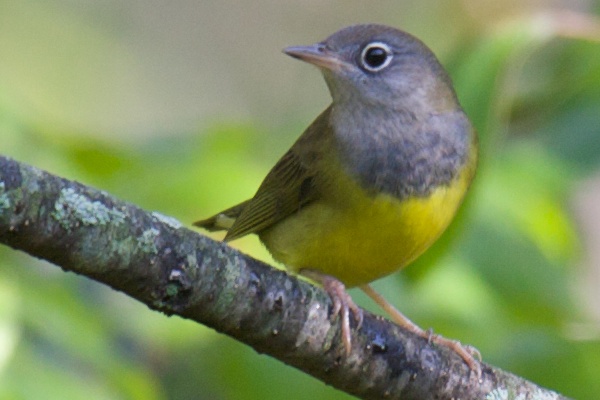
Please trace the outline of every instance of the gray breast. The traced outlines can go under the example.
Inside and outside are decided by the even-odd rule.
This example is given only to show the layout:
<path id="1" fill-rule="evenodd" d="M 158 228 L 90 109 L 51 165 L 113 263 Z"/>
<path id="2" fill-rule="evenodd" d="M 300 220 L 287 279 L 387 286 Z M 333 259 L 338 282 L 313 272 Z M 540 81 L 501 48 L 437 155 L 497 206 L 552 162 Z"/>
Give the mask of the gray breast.
<path id="1" fill-rule="evenodd" d="M 470 142 L 471 125 L 461 110 L 428 116 L 425 120 L 418 120 L 412 115 L 380 115 L 375 124 L 365 125 L 346 117 L 345 129 L 336 131 L 342 163 L 348 171 L 364 188 L 373 193 L 386 193 L 401 199 L 415 196 L 424 198 L 440 185 L 448 185 L 457 175 L 467 160 Z"/>

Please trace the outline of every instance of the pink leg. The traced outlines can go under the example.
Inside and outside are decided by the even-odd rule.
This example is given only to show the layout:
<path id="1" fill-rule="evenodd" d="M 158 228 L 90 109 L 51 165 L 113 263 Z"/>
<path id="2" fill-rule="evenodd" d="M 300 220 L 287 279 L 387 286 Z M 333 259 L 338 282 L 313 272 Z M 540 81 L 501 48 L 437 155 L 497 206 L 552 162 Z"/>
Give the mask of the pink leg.
<path id="1" fill-rule="evenodd" d="M 355 304 L 350 295 L 346 292 L 345 285 L 340 281 L 333 277 L 314 270 L 304 269 L 299 272 L 305 276 L 321 284 L 332 300 L 334 308 L 332 314 L 332 319 L 339 315 L 341 316 L 342 332 L 342 338 L 344 346 L 346 350 L 346 354 L 349 354 L 351 350 L 351 334 L 349 316 L 351 310 L 357 323 L 357 330 L 362 325 L 363 317 L 362 310 Z"/>
<path id="2" fill-rule="evenodd" d="M 369 285 L 364 285 L 359 287 L 384 310 L 392 319 L 395 323 L 404 328 L 432 342 L 449 348 L 459 355 L 465 362 L 471 370 L 476 372 L 478 377 L 481 375 L 480 367 L 475 357 L 481 360 L 481 355 L 476 349 L 469 346 L 464 346 L 458 341 L 448 339 L 424 330 L 418 326 L 405 316 L 379 294 Z"/>

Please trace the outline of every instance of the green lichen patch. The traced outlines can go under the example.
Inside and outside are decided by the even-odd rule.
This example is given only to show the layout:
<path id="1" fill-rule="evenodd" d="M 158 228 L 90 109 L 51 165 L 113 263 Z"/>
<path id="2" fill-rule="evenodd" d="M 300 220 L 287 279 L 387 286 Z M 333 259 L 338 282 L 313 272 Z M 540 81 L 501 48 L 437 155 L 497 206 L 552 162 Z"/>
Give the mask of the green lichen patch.
<path id="1" fill-rule="evenodd" d="M 159 236 L 160 232 L 157 228 L 151 228 L 144 231 L 138 240 L 138 243 L 142 251 L 149 253 L 151 252 L 156 254 L 157 250 L 155 242 L 155 238 Z"/>
<path id="2" fill-rule="evenodd" d="M 544 391 L 538 389 L 531 393 L 525 394 L 516 394 L 510 391 L 505 388 L 499 387 L 496 388 L 485 397 L 485 400 L 524 400 L 528 399 L 535 400 L 555 400 L 558 398 L 558 394 L 552 392 Z"/>
<path id="3" fill-rule="evenodd" d="M 109 223 L 114 223 L 119 224 L 125 221 L 125 213 L 108 207 L 99 201 L 92 201 L 85 196 L 78 193 L 72 188 L 67 188 L 62 190 L 60 195 L 55 204 L 54 210 L 51 214 L 53 218 L 59 222 L 61 226 L 67 230 L 80 225 L 105 225 Z"/>
<path id="4" fill-rule="evenodd" d="M 10 199 L 8 195 L 5 191 L 5 184 L 4 182 L 0 182 L 0 213 L 1 213 L 5 210 L 10 208 L 11 204 L 11 203 Z"/>
<path id="5" fill-rule="evenodd" d="M 175 229 L 180 229 L 183 225 L 181 222 L 176 219 L 172 217 L 166 216 L 157 212 L 152 212 L 151 215 L 157 220 Z"/>

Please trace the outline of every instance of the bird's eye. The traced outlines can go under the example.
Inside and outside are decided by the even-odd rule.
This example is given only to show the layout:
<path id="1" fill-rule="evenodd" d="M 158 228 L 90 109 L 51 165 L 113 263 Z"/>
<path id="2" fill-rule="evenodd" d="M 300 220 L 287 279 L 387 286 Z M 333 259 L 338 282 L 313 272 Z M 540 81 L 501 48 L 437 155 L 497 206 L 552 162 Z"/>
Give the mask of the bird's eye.
<path id="1" fill-rule="evenodd" d="M 361 63 L 364 69 L 373 72 L 379 71 L 385 68 L 391 61 L 393 57 L 393 54 L 389 46 L 384 43 L 378 42 L 374 42 L 365 46 L 361 54 Z"/>

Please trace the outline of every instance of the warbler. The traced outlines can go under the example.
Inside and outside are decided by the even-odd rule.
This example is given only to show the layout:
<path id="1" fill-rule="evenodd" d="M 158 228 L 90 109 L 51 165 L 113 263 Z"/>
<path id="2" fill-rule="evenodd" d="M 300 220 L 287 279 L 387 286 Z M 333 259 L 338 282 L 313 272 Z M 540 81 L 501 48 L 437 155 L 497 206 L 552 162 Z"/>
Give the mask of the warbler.
<path id="1" fill-rule="evenodd" d="M 345 288 L 359 286 L 387 312 L 396 323 L 436 343 L 450 347 L 462 357 L 472 370 L 477 369 L 474 350 L 420 328 L 399 312 L 367 284 L 407 266 L 433 244 L 451 222 L 461 204 L 475 174 L 478 156 L 477 135 L 460 105 L 448 74 L 430 49 L 414 36 L 395 28 L 373 24 L 348 26 L 315 45 L 286 47 L 286 54 L 316 66 L 322 71 L 333 101 L 305 131 L 270 171 L 252 198 L 195 224 L 211 231 L 226 230 L 225 240 L 230 241 L 255 232 L 273 256 L 292 272 L 304 275 L 322 285 L 334 302 L 333 317 L 341 314 L 342 338 L 347 351 L 351 350 L 349 314 L 353 313 L 359 329 L 363 314 L 347 293 Z"/>

